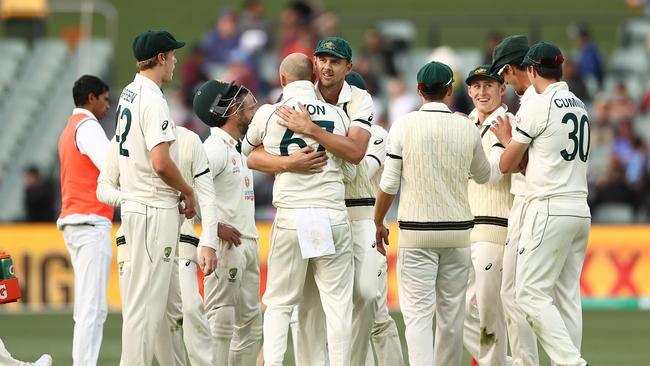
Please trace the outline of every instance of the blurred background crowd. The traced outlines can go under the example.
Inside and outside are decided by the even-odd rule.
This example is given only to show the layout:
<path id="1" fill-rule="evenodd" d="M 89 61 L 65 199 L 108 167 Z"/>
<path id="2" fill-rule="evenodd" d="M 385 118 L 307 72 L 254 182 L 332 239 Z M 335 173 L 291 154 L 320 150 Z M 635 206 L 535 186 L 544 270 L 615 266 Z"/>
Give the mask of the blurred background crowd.
<path id="1" fill-rule="evenodd" d="M 573 92 L 586 103 L 590 111 L 591 141 L 590 145 L 589 198 L 595 222 L 620 223 L 650 222 L 650 162 L 648 144 L 650 140 L 650 20 L 643 15 L 650 15 L 650 1 L 622 0 L 632 16 L 618 24 L 615 44 L 606 51 L 602 50 L 598 38 L 592 32 L 593 23 L 568 21 L 562 25 L 561 39 L 545 38 L 532 26 L 528 35 L 532 42 L 543 40 L 561 44 L 566 57 L 564 78 Z M 277 68 L 283 57 L 293 52 L 312 54 L 319 38 L 335 35 L 345 36 L 353 17 L 345 17 L 343 12 L 328 8 L 324 1 L 287 1 L 273 18 L 267 14 L 268 1 L 246 0 L 207 8 L 206 12 L 216 12 L 213 24 L 189 41 L 190 46 L 177 65 L 173 87 L 165 91 L 176 123 L 191 128 L 204 139 L 210 132 L 192 112 L 191 105 L 196 87 L 209 78 L 240 82 L 253 91 L 261 103 L 274 103 L 280 95 Z M 506 36 L 508 27 L 495 25 L 476 34 L 484 45 L 480 47 L 451 47 L 442 42 L 429 41 L 424 47 L 418 39 L 421 22 L 398 18 L 366 21 L 353 41 L 353 69 L 364 77 L 375 104 L 375 121 L 388 129 L 396 118 L 420 107 L 420 101 L 415 92 L 415 73 L 422 64 L 434 59 L 448 63 L 455 71 L 455 92 L 450 102 L 452 110 L 469 113 L 472 107 L 464 82 L 467 72 L 478 65 L 490 63 L 493 48 Z M 24 190 L 19 193 L 5 187 L 12 180 L 0 178 L 0 197 L 19 194 L 23 207 L 12 216 L 4 215 L 0 220 L 49 221 L 56 217 L 58 208 L 56 164 L 26 159 L 20 169 Z M 29 19 L 31 26 L 26 26 L 24 17 L 16 24 L 4 9 L 4 37 L 0 38 L 0 52 L 3 44 L 21 37 L 36 51 L 38 38 L 47 34 L 43 25 L 47 12 L 37 13 Z M 255 184 L 259 219 L 270 219 L 275 211 L 270 207 L 273 176 L 256 173 Z M 112 100 L 136 69 L 112 71 L 113 63 L 106 74 L 121 79 L 112 85 Z M 510 89 L 505 100 L 513 114 L 518 108 L 518 99 Z M 4 85 L 0 79 L 0 98 L 10 98 L 11 84 Z M 436 27 L 429 26 L 428 40 L 437 40 Z M 6 115 L 9 103 L 0 101 L 0 118 Z M 4 167 L 0 159 L 0 174 L 9 175 L 17 171 Z M 105 121 L 107 133 L 111 135 L 114 127 L 110 121 Z M 24 147 L 17 146 L 10 152 L 18 154 Z M 46 4 L 45 0 L 16 0 Z M 66 38 L 84 37 L 67 33 Z M 118 48 L 130 48 L 123 41 Z M 18 68 L 16 80 L 22 80 Z M 10 122 L 0 120 L 0 125 Z"/>

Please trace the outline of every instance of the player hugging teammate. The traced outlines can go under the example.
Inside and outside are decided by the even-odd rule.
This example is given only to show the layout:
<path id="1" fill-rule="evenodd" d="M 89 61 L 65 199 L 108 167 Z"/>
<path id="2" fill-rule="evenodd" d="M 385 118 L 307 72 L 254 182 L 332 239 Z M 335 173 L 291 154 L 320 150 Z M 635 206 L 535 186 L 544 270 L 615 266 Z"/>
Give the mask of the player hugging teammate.
<path id="1" fill-rule="evenodd" d="M 260 106 L 244 84 L 211 80 L 199 87 L 194 99 L 194 111 L 212 132 L 202 145 L 196 135 L 175 126 L 160 86 L 172 80 L 176 49 L 185 45 L 166 31 L 148 31 L 137 36 L 132 46 L 140 73 L 122 92 L 118 106 L 116 132 L 100 175 L 96 196 L 103 202 L 122 207 L 122 236 L 117 240 L 124 322 L 121 365 L 150 365 L 154 356 L 161 365 L 255 365 L 261 348 L 265 365 L 283 365 L 290 325 L 298 366 L 355 365 L 403 365 L 398 332 L 386 306 L 386 214 L 399 190 L 398 284 L 410 365 L 461 365 L 463 344 L 481 365 L 538 365 L 537 338 L 555 364 L 585 366 L 580 354 L 581 320 L 579 281 L 591 218 L 586 203 L 586 168 L 589 151 L 589 120 L 583 105 L 561 81 L 563 57 L 558 47 L 546 42 L 529 46 L 526 36 L 509 36 L 495 49 L 492 65 L 477 66 L 465 79 L 475 108 L 468 118 L 454 113 L 444 101 L 453 93 L 454 74 L 447 65 L 434 61 L 422 66 L 416 78 L 422 107 L 395 120 L 389 133 L 373 123 L 373 101 L 361 76 L 352 71 L 352 49 L 345 39 L 332 37 L 320 40 L 314 55 L 290 54 L 281 63 L 278 76 L 284 92 L 279 103 Z M 258 237 L 255 219 L 252 169 L 274 173 L 273 203 L 277 210 L 270 237 L 264 320 L 260 311 Z M 522 97 L 517 116 L 511 115 L 501 101 L 508 84 Z M 201 210 L 203 233 L 200 239 L 194 232 L 195 191 Z M 205 300 L 201 303 L 195 281 L 197 266 L 205 272 Z M 434 315 L 438 317 L 435 334 L 432 329 Z"/>

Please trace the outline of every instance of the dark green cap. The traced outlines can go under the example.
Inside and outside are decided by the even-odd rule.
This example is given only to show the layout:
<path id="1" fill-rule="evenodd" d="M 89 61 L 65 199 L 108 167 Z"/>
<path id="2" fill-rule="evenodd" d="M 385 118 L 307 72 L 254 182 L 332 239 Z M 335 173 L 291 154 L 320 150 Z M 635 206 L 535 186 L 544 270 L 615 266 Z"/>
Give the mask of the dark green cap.
<path id="1" fill-rule="evenodd" d="M 361 89 L 366 90 L 367 90 L 367 86 L 364 79 L 363 78 L 359 73 L 353 70 L 352 69 L 345 77 L 345 81 L 350 85 L 355 86 Z"/>
<path id="2" fill-rule="evenodd" d="M 417 75 L 418 89 L 438 89 L 449 86 L 453 83 L 453 72 L 450 67 L 445 64 L 440 62 L 433 61 L 426 64 L 419 70 Z"/>
<path id="3" fill-rule="evenodd" d="M 142 61 L 150 59 L 158 54 L 183 47 L 186 43 L 183 41 L 177 41 L 168 31 L 156 31 L 148 30 L 136 36 L 132 45 L 134 57 L 139 61 Z"/>
<path id="4" fill-rule="evenodd" d="M 503 66 L 523 57 L 529 49 L 527 36 L 521 35 L 508 36 L 499 44 L 494 49 L 492 57 L 492 64 L 489 72 L 497 73 Z"/>
<path id="5" fill-rule="evenodd" d="M 495 80 L 500 83 L 500 84 L 504 82 L 503 78 L 495 73 L 490 72 L 490 64 L 486 65 L 482 65 L 470 71 L 465 81 L 466 85 L 470 85 L 474 80 L 478 78 L 487 78 Z"/>
<path id="6" fill-rule="evenodd" d="M 227 83 L 215 80 L 209 80 L 201 85 L 194 96 L 193 103 L 193 109 L 195 114 L 207 125 L 211 127 L 218 127 L 220 122 L 227 111 L 228 103 L 232 98 L 238 89 L 233 83 Z"/>
<path id="7" fill-rule="evenodd" d="M 521 65 L 524 66 L 529 66 L 553 68 L 561 67 L 564 61 L 564 57 L 560 49 L 551 43 L 541 42 L 530 47 L 529 51 L 527 52 Z"/>
<path id="8" fill-rule="evenodd" d="M 350 61 L 352 57 L 352 52 L 351 48 L 349 44 L 345 39 L 338 37 L 328 37 L 319 41 L 317 48 L 314 53 L 314 56 L 317 56 L 321 54 L 325 54 Z"/>

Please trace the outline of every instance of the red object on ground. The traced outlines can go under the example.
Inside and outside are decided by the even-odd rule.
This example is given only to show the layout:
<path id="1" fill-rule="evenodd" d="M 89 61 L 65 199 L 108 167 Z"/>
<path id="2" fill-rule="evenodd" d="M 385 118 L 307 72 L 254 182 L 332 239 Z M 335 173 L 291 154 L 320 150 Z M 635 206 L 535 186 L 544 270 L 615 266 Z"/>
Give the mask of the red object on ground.
<path id="1" fill-rule="evenodd" d="M 21 294 L 18 279 L 14 277 L 6 280 L 0 280 L 0 304 L 7 303 L 15 302 L 21 298 Z"/>
<path id="2" fill-rule="evenodd" d="M 472 357 L 471 365 L 474 366 L 478 366 L 478 362 L 473 358 Z"/>

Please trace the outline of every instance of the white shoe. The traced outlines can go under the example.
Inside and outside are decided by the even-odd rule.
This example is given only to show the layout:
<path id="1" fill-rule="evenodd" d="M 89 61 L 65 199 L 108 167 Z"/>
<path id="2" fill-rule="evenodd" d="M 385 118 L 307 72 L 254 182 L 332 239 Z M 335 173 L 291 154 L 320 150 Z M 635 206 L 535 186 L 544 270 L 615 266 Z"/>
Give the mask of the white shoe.
<path id="1" fill-rule="evenodd" d="M 19 362 L 18 366 L 51 366 L 53 361 L 51 356 L 48 354 L 44 354 L 36 361 L 32 363 L 33 362 Z"/>

